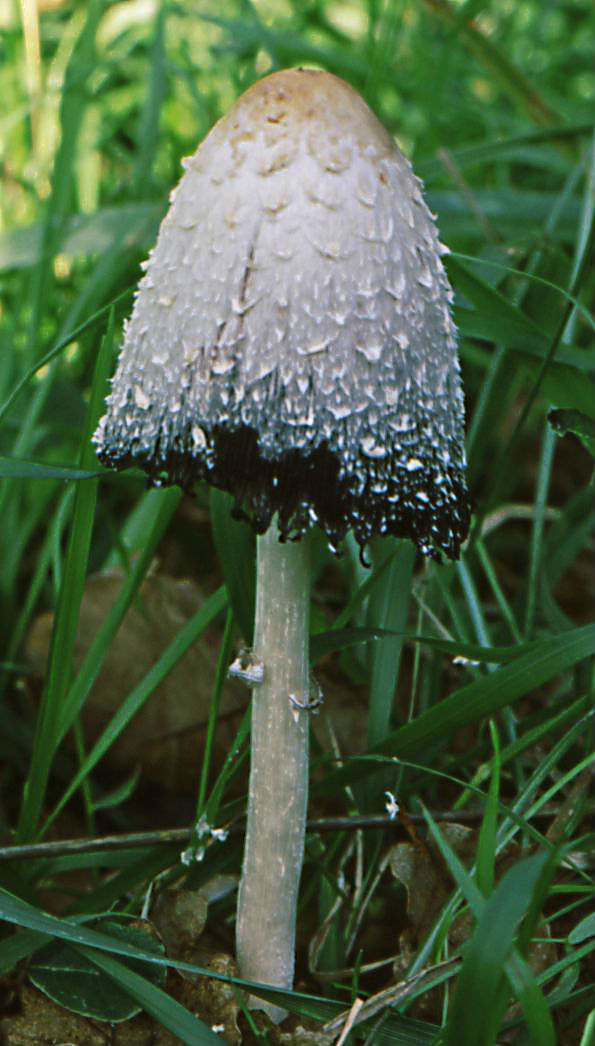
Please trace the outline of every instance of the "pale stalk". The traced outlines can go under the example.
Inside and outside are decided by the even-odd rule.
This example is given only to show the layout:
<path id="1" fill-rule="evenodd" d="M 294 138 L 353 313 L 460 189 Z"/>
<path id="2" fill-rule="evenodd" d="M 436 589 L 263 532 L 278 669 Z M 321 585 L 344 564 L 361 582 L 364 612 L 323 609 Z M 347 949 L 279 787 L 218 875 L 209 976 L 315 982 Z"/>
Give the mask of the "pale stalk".
<path id="1" fill-rule="evenodd" d="M 293 986 L 297 900 L 303 860 L 308 788 L 308 751 L 309 713 L 298 706 L 309 702 L 309 570 L 307 541 L 280 543 L 275 523 L 257 541 L 257 583 L 254 646 L 254 661 L 263 665 L 263 681 L 253 688 L 249 798 L 243 869 L 239 892 L 236 931 L 238 960 L 241 977 L 287 989 Z M 253 1004 L 267 1010 L 273 1019 L 281 1020 L 286 1011 L 254 999 Z"/>

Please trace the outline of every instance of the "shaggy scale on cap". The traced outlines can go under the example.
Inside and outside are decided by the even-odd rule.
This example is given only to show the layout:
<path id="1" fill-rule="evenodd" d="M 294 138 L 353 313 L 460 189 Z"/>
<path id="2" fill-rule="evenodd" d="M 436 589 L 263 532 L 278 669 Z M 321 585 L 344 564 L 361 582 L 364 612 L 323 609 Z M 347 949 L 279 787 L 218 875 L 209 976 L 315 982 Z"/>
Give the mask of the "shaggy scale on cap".
<path id="1" fill-rule="evenodd" d="M 136 465 L 146 470 L 153 484 L 178 484 L 188 490 L 200 479 L 230 492 L 261 534 L 277 512 L 281 539 L 299 539 L 312 525 L 320 525 L 334 548 L 351 527 L 361 548 L 376 534 L 411 538 L 425 555 L 457 557 L 470 523 L 464 472 L 464 410 L 454 327 L 448 307 L 452 294 L 439 256 L 444 252 L 411 166 L 359 95 L 347 83 L 325 72 L 297 69 L 274 74 L 252 86 L 214 127 L 185 167 L 138 289 L 104 417 L 94 437 L 102 463 L 119 468 Z"/>

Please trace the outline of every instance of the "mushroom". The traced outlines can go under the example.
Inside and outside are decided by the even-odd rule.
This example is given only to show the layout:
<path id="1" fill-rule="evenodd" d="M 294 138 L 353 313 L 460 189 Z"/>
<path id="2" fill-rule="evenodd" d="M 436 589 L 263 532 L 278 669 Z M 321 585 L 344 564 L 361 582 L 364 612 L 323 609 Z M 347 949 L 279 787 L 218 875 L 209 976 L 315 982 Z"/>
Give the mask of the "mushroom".
<path id="1" fill-rule="evenodd" d="M 425 556 L 457 558 L 469 526 L 469 505 L 464 472 L 464 405 L 450 304 L 452 294 L 440 257 L 445 251 L 408 161 L 359 95 L 347 83 L 323 71 L 295 69 L 271 74 L 246 91 L 187 161 L 139 286 L 104 417 L 94 437 L 100 459 L 110 467 L 142 466 L 153 484 L 178 484 L 189 491 L 199 479 L 230 492 L 257 534 L 257 589 L 253 665 L 243 672 L 254 685 L 248 823 L 237 919 L 238 958 L 244 978 L 287 988 L 292 986 L 296 904 L 303 853 L 307 796 L 309 695 L 307 542 L 298 540 L 317 524 L 334 550 L 351 529 L 362 551 L 375 534 L 410 538 Z"/>

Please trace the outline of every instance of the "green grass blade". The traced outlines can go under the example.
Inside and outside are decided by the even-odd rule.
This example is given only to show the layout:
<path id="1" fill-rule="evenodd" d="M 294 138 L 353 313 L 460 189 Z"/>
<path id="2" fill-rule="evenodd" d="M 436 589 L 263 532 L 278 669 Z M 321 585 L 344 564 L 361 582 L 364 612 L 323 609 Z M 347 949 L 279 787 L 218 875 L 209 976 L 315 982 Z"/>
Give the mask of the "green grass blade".
<path id="1" fill-rule="evenodd" d="M 500 761 L 502 766 L 509 762 L 513 762 L 523 753 L 542 742 L 548 735 L 555 736 L 563 726 L 574 723 L 584 713 L 588 713 L 592 706 L 589 696 L 583 696 L 569 704 L 564 702 L 560 711 L 558 706 L 555 712 L 544 721 L 532 728 L 525 730 L 522 736 L 507 745 L 500 753 Z M 477 787 L 484 781 L 489 774 L 489 765 L 481 764 L 471 783 Z M 456 807 L 462 808 L 468 797 L 464 792 Z"/>
<path id="2" fill-rule="evenodd" d="M 32 954 L 39 948 L 46 944 L 51 939 L 47 934 L 29 930 L 21 930 L 16 934 L 6 937 L 0 943 L 0 976 L 14 969 L 17 964 Z"/>
<path id="3" fill-rule="evenodd" d="M 48 465 L 42 462 L 36 462 L 15 458 L 0 457 L 0 478 L 25 479 L 52 479 L 76 481 L 90 479 L 96 479 L 104 473 L 102 469 L 86 470 L 66 466 L 62 467 Z"/>
<path id="4" fill-rule="evenodd" d="M 490 729 L 493 749 L 492 766 L 492 773 L 481 826 L 479 835 L 476 860 L 477 872 L 477 881 L 479 888 L 485 897 L 489 897 L 493 891 L 496 853 L 497 821 L 500 784 L 500 748 L 497 730 L 495 724 L 491 720 Z"/>
<path id="5" fill-rule="evenodd" d="M 484 718 L 505 707 L 583 659 L 591 657 L 595 650 L 595 634 L 591 626 L 585 626 L 540 642 L 527 654 L 495 672 L 488 678 L 483 678 L 459 690 L 392 734 L 380 745 L 376 747 L 375 752 L 392 757 L 407 759 L 432 746 L 443 743 L 453 732 L 461 727 Z M 329 774 L 323 785 L 324 790 L 336 788 L 371 772 L 371 767 L 359 762 L 356 766 L 342 768 Z"/>
<path id="6" fill-rule="evenodd" d="M 72 672 L 72 658 L 94 519 L 97 493 L 97 480 L 93 480 L 77 486 L 63 581 L 56 614 L 49 656 L 46 682 L 36 730 L 30 771 L 25 784 L 17 837 L 23 841 L 31 838 L 35 831 L 44 800 L 47 782 L 54 753 L 59 742 L 62 707 Z M 107 377 L 111 368 L 113 356 L 113 317 L 99 352 L 85 427 L 81 441 L 80 462 L 82 470 L 90 470 L 96 460 L 90 440 L 103 406 L 106 390 Z"/>
<path id="7" fill-rule="evenodd" d="M 152 984 L 140 975 L 109 955 L 84 946 L 79 945 L 75 948 L 95 965 L 109 976 L 140 1005 L 142 1009 L 189 1046 L 195 1046 L 199 1042 L 205 1046 L 220 1046 L 225 1041 L 207 1025 L 160 988 Z"/>
<path id="8" fill-rule="evenodd" d="M 512 637 L 517 644 L 522 644 L 522 636 L 516 621 L 513 610 L 501 587 L 488 552 L 482 539 L 478 538 L 475 543 L 475 550 L 503 618 L 506 622 Z"/>
<path id="9" fill-rule="evenodd" d="M 206 809 L 206 816 L 208 823 L 212 825 L 217 823 L 220 805 L 227 786 L 246 760 L 248 752 L 247 743 L 250 735 L 251 717 L 250 705 L 246 710 L 227 754 L 223 765 L 211 790 Z"/>
<path id="10" fill-rule="evenodd" d="M 394 551 L 394 541 L 385 541 L 374 550 L 374 562 L 381 566 L 387 558 L 391 557 L 391 563 L 381 582 L 371 590 L 367 618 L 368 627 L 379 628 L 397 633 L 394 637 L 382 638 L 371 647 L 371 663 L 368 726 L 368 746 L 372 747 L 384 740 L 389 730 L 397 683 L 407 621 L 415 551 L 410 541 L 400 541 Z"/>
<path id="11" fill-rule="evenodd" d="M 494 498 L 511 460 L 511 456 L 543 384 L 550 367 L 555 359 L 569 322 L 574 314 L 575 306 L 570 300 L 562 313 L 555 331 L 550 341 L 549 347 L 517 419 L 514 428 L 502 453 L 495 465 L 492 483 Z M 595 214 L 592 218 L 589 230 L 577 268 L 577 272 L 569 294 L 571 299 L 577 299 L 591 271 L 591 262 L 595 240 Z M 588 400 L 592 407 L 592 396 Z"/>
<path id="12" fill-rule="evenodd" d="M 394 733 L 375 750 L 384 754 L 409 756 L 427 744 L 431 744 L 447 736 L 460 727 L 476 721 L 510 704 L 579 661 L 591 656 L 595 651 L 595 635 L 591 626 L 585 626 L 541 642 L 528 653 L 500 669 L 489 678 L 484 678 L 463 688 Z"/>
<path id="13" fill-rule="evenodd" d="M 554 1046 L 556 1039 L 548 1006 L 525 960 L 517 952 L 508 959 L 503 955 L 496 955 L 493 973 L 505 973 L 524 1012 L 533 1041 L 540 1046 Z M 431 832 L 440 849 L 453 877 L 473 909 L 478 924 L 471 941 L 477 941 L 476 951 L 483 951 L 487 977 L 490 973 L 492 936 L 488 934 L 490 905 L 495 906 L 493 895 L 489 902 L 484 902 L 465 868 L 442 836 L 431 816 L 425 812 Z M 471 992 L 462 1004 L 465 1014 L 473 1023 L 473 1030 L 464 1042 L 471 1043 L 473 1035 L 478 1035 L 478 1041 L 494 1042 L 499 1030 L 500 1021 L 507 1003 L 508 994 L 503 975 L 498 983 L 495 975 L 492 982 L 493 999 L 490 1004 L 490 1028 L 480 1026 L 481 1018 L 480 1008 L 474 1010 L 475 995 Z M 519 943 L 526 949 L 537 922 L 558 857 L 554 854 L 544 854 L 525 905 L 525 917 Z M 478 879 L 479 883 L 480 848 L 489 844 L 492 848 L 492 865 L 495 854 L 495 826 L 478 846 Z M 468 957 L 472 944 L 467 947 L 464 969 L 471 978 L 477 974 L 474 968 L 475 953 Z M 450 1020 L 457 1020 L 456 1001 L 459 997 L 459 981 Z M 455 1038 L 446 1041 L 454 1043 L 462 1032 L 458 1026 L 454 1032 Z M 512 949 L 515 923 L 511 921 L 510 949 Z M 485 990 L 485 984 L 480 984 L 475 990 Z"/>
<path id="14" fill-rule="evenodd" d="M 252 534 L 246 523 L 234 520 L 231 515 L 232 499 L 229 495 L 213 487 L 210 492 L 210 506 L 212 533 L 219 561 L 224 577 L 235 618 L 244 639 L 249 645 L 252 641 L 254 622 L 255 592 L 255 557 Z"/>
<path id="15" fill-rule="evenodd" d="M 457 252 L 451 252 L 450 257 L 462 262 L 467 262 L 475 266 L 483 266 L 492 271 L 516 277 L 520 277 L 527 286 L 533 284 L 537 286 L 551 290 L 567 302 L 572 304 L 591 329 L 595 329 L 595 319 L 587 307 L 566 288 L 531 271 L 517 269 L 509 265 L 500 264 L 492 259 L 483 258 L 473 255 L 468 255 Z M 592 363 L 582 351 L 574 357 L 581 369 L 592 369 Z M 476 293 L 489 294 L 489 284 L 483 284 L 483 288 L 476 288 Z M 525 313 L 521 311 L 517 316 L 526 317 Z M 531 338 L 531 344 L 537 345 Z M 492 298 L 493 303 L 498 299 Z M 512 317 L 514 313 L 508 313 Z"/>
<path id="16" fill-rule="evenodd" d="M 491 342 L 523 346 L 534 344 L 540 351 L 545 349 L 547 334 L 529 317 L 503 294 L 492 287 L 460 260 L 458 256 L 448 255 L 447 266 L 455 287 L 459 291 L 474 305 L 477 311 L 476 322 L 482 324 L 481 328 L 475 327 L 467 332 L 477 335 L 484 334 Z"/>
<path id="17" fill-rule="evenodd" d="M 10 394 L 0 407 L 0 423 L 4 422 L 16 400 L 23 390 L 28 386 L 39 370 L 57 358 L 74 341 L 100 324 L 111 313 L 113 308 L 122 300 L 130 296 L 132 288 L 128 288 L 94 313 L 77 327 L 59 338 L 49 351 L 26 370 L 24 374 L 12 389 Z"/>
<path id="18" fill-rule="evenodd" d="M 46 303 L 52 269 L 50 262 L 58 246 L 63 223 L 72 205 L 73 174 L 76 169 L 76 148 L 85 112 L 90 96 L 88 81 L 97 64 L 95 41 L 95 36 L 105 4 L 103 0 L 90 0 L 86 9 L 86 18 L 66 69 L 61 98 L 60 119 L 60 143 L 55 157 L 52 181 L 52 191 L 48 203 L 44 222 L 40 258 L 35 270 L 35 276 L 31 295 L 32 311 L 28 334 L 28 355 L 34 359 L 42 316 Z"/>
<path id="19" fill-rule="evenodd" d="M 551 429 L 545 427 L 541 457 L 537 479 L 530 551 L 528 585 L 524 627 L 525 637 L 529 638 L 532 632 L 539 590 L 539 582 L 542 559 L 545 516 L 556 438 Z"/>
<path id="20" fill-rule="evenodd" d="M 461 587 L 478 642 L 483 646 L 491 646 L 490 637 L 482 606 L 465 556 L 463 556 L 456 565 Z"/>
<path id="21" fill-rule="evenodd" d="M 154 503 L 154 519 L 142 549 L 85 657 L 78 674 L 64 699 L 60 719 L 59 739 L 61 740 L 73 724 L 83 705 L 98 675 L 113 638 L 121 624 L 150 566 L 157 547 L 181 498 L 181 492 L 177 487 L 162 491 L 159 501 Z"/>
<path id="22" fill-rule="evenodd" d="M 228 981 L 228 977 L 215 973 L 211 973 L 202 967 L 192 965 L 188 963 L 175 961 L 162 957 L 157 953 L 147 952 L 122 940 L 117 939 L 94 929 L 87 928 L 83 923 L 96 916 L 87 915 L 64 918 L 59 918 L 33 906 L 0 887 L 0 918 L 10 923 L 38 933 L 64 940 L 73 945 L 82 945 L 130 958 L 205 974 L 219 980 Z"/>
<path id="23" fill-rule="evenodd" d="M 113 536 L 114 547 L 111 548 L 102 565 L 102 569 L 107 570 L 122 568 L 129 574 L 131 567 L 131 560 L 139 549 L 143 548 L 147 540 L 147 534 L 151 532 L 156 518 L 159 512 L 164 492 L 162 488 L 154 488 L 148 490 L 138 498 L 137 502 L 128 514 L 120 529 Z"/>
<path id="24" fill-rule="evenodd" d="M 580 1046 L 595 1046 L 595 1010 L 591 1010 L 586 1020 L 582 1038 L 581 1036 Z"/>
<path id="25" fill-rule="evenodd" d="M 209 627 L 225 608 L 227 600 L 225 589 L 219 588 L 203 605 L 182 629 L 145 676 L 133 689 L 118 709 L 85 759 L 74 776 L 65 792 L 44 825 L 44 832 L 57 816 L 71 797 L 139 710 L 200 635 Z"/>
<path id="26" fill-rule="evenodd" d="M 457 885 L 474 914 L 475 919 L 479 920 L 484 913 L 487 902 L 475 880 L 442 834 L 438 826 L 428 810 L 423 809 L 423 813 L 428 825 L 431 834 L 440 851 L 451 874 L 453 881 Z"/>
<path id="27" fill-rule="evenodd" d="M 419 635 L 376 627 L 357 626 L 352 628 L 334 628 L 311 635 L 311 659 L 312 663 L 329 654 L 354 645 L 377 641 L 386 638 L 394 638 L 426 645 L 451 657 L 473 662 L 492 664 L 506 664 L 532 651 L 542 649 L 543 640 L 535 640 L 527 643 L 520 640 L 517 645 L 500 647 L 474 644 L 456 640 L 447 640 L 432 636 Z"/>
<path id="28" fill-rule="evenodd" d="M 377 564 L 374 569 L 358 587 L 347 604 L 334 621 L 334 628 L 338 630 L 343 628 L 352 620 L 359 609 L 370 596 L 376 586 L 383 578 L 386 571 L 390 569 L 392 557 L 388 555 L 381 563 Z M 398 546 L 393 549 L 392 556 L 396 555 Z"/>
<path id="29" fill-rule="evenodd" d="M 145 103 L 141 116 L 137 147 L 137 156 L 134 179 L 141 190 L 146 183 L 150 182 L 152 170 L 158 144 L 160 118 L 166 94 L 166 68 L 165 35 L 167 11 L 167 4 L 159 4 L 156 11 L 154 35 L 149 54 L 149 64 L 150 74 Z"/>
<path id="30" fill-rule="evenodd" d="M 254 989 L 258 994 L 275 996 L 282 1002 L 286 999 L 291 1000 L 293 993 L 222 974 L 199 965 L 163 957 L 159 953 L 145 951 L 120 938 L 116 938 L 95 929 L 86 927 L 84 923 L 95 916 L 88 915 L 65 918 L 56 917 L 36 908 L 0 887 L 0 919 L 35 932 L 64 940 L 74 946 L 82 946 L 108 953 L 201 975 L 226 983 Z M 310 1001 L 319 1006 L 321 1001 L 311 996 L 295 993 L 298 999 Z"/>
<path id="31" fill-rule="evenodd" d="M 529 1033 L 532 1046 L 556 1046 L 558 1040 L 550 1011 L 546 1000 L 539 987 L 528 963 L 516 953 L 507 961 L 507 974 L 511 982 L 515 997 L 522 1009 Z"/>
<path id="32" fill-rule="evenodd" d="M 592 731 L 593 713 L 592 706 L 586 713 L 570 725 L 566 731 L 542 758 L 525 784 L 522 791 L 516 798 L 513 809 L 516 814 L 522 814 L 528 819 L 534 816 L 537 811 L 579 773 L 591 763 L 594 757 L 590 754 L 577 762 L 573 761 L 571 769 L 565 774 L 560 772 L 559 765 L 564 755 L 585 736 L 587 730 Z M 515 833 L 505 818 L 499 828 L 499 848 L 503 847 Z M 555 783 L 545 790 L 543 786 L 553 774 Z M 576 812 L 581 810 L 579 805 Z"/>
<path id="33" fill-rule="evenodd" d="M 231 657 L 234 634 L 234 620 L 232 611 L 228 608 L 223 637 L 220 648 L 212 694 L 200 776 L 197 801 L 196 818 L 199 819 L 204 809 L 206 801 L 212 750 L 217 721 L 222 689 L 227 676 L 227 672 Z"/>
<path id="34" fill-rule="evenodd" d="M 12 633 L 5 649 L 5 657 L 10 660 L 15 657 L 20 647 L 47 576 L 53 549 L 55 545 L 61 546 L 62 535 L 69 519 L 76 490 L 74 486 L 70 486 L 63 494 L 53 518 L 39 554 L 35 570 L 27 594 L 22 600 Z"/>
<path id="35" fill-rule="evenodd" d="M 447 1 L 433 6 L 435 11 L 439 16 L 455 25 L 461 34 L 467 45 L 504 91 L 508 93 L 513 100 L 524 109 L 533 120 L 539 124 L 547 124 L 560 122 L 557 114 L 536 89 L 534 84 L 515 63 L 503 47 L 486 32 L 469 11 L 461 9 Z"/>
<path id="36" fill-rule="evenodd" d="M 519 863 L 507 872 L 485 905 L 474 932 L 466 948 L 464 963 L 459 975 L 445 1038 L 445 1046 L 492 1046 L 496 1041 L 507 998 L 502 989 L 505 976 L 504 965 L 513 947 L 517 928 L 528 906 L 548 855 L 538 854 Z"/>

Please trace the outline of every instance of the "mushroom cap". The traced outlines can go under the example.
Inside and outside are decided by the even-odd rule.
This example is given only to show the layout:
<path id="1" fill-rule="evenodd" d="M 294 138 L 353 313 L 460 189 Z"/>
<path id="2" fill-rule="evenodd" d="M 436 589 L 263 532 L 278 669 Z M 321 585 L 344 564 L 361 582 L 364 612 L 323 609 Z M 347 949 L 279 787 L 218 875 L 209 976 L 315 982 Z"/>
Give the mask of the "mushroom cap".
<path id="1" fill-rule="evenodd" d="M 214 127 L 185 167 L 135 297 L 107 407 L 94 438 L 101 461 L 112 467 L 141 466 L 154 484 L 177 484 L 189 490 L 200 478 L 232 493 L 261 534 L 277 513 L 281 540 L 298 538 L 317 523 L 335 548 L 350 527 L 362 548 L 377 533 L 411 538 L 425 555 L 456 557 L 469 528 L 469 505 L 464 473 L 464 406 L 450 302 L 452 294 L 440 257 L 444 251 L 411 165 L 362 99 L 348 84 L 327 72 L 297 69 L 274 73 L 252 86 Z"/>

